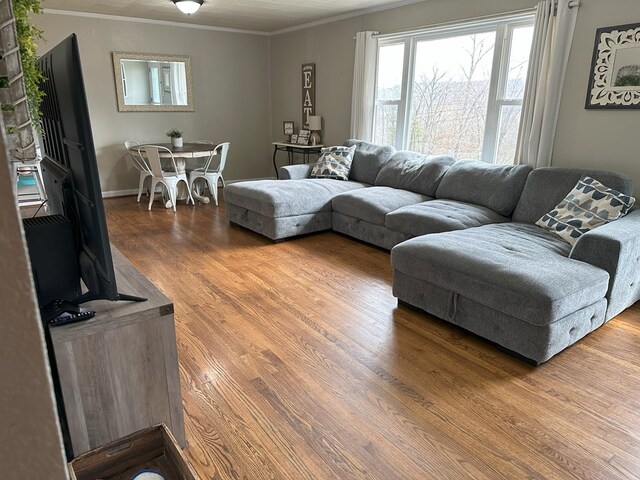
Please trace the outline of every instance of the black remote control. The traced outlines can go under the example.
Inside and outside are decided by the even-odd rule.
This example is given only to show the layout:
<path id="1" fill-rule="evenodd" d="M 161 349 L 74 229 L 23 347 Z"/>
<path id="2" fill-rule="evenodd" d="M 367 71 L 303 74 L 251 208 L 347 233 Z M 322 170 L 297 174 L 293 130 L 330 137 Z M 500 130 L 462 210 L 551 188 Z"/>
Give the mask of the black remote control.
<path id="1" fill-rule="evenodd" d="M 64 313 L 56 318 L 50 321 L 49 325 L 53 327 L 58 326 L 64 325 L 81 321 L 86 320 L 92 318 L 96 315 L 96 311 L 86 310 L 82 309 L 82 311 L 77 313 Z"/>

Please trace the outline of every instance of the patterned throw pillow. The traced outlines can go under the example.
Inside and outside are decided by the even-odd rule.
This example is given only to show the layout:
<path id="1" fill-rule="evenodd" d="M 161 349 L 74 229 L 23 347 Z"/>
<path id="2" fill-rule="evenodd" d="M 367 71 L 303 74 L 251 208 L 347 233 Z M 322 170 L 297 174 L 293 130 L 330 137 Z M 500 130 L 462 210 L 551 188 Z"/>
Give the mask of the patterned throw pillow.
<path id="1" fill-rule="evenodd" d="M 607 187 L 591 177 L 583 176 L 569 194 L 550 212 L 544 215 L 535 224 L 558 235 L 573 246 L 579 237 L 590 230 L 624 216 L 635 203 L 635 198 L 621 193 Z"/>
<path id="2" fill-rule="evenodd" d="M 327 178 L 343 180 L 348 180 L 356 146 L 354 145 L 350 147 L 338 146 L 323 148 L 322 153 L 318 161 L 315 165 L 310 175 L 311 178 Z"/>

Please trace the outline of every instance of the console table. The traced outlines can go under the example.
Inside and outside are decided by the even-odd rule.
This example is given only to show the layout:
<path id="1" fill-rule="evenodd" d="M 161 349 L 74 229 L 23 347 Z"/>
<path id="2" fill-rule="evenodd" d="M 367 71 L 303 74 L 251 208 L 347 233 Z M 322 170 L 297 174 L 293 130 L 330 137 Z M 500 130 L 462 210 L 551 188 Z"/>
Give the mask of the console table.
<path id="1" fill-rule="evenodd" d="M 84 307 L 97 311 L 97 316 L 87 321 L 49 328 L 56 361 L 71 443 L 74 456 L 104 445 L 137 431 L 162 423 L 167 425 L 180 445 L 186 447 L 172 302 L 131 264 L 119 251 L 112 246 L 113 261 L 119 291 L 148 298 L 146 302 L 112 302 L 103 300 L 86 303 Z"/>
<path id="2" fill-rule="evenodd" d="M 273 159 L 273 163 L 277 178 L 279 178 L 278 168 L 276 162 L 276 156 L 278 151 L 282 151 L 287 152 L 288 160 L 289 165 L 293 164 L 293 153 L 303 154 L 304 163 L 309 163 L 309 157 L 312 153 L 319 156 L 324 145 L 299 145 L 282 142 L 271 142 L 274 146 Z"/>

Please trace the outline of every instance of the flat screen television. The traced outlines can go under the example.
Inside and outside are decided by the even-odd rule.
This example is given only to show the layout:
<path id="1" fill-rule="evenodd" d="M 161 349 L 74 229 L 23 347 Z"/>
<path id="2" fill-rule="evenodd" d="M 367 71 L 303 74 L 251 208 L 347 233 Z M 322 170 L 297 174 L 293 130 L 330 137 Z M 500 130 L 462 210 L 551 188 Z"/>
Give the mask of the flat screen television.
<path id="1" fill-rule="evenodd" d="M 40 58 L 37 65 L 45 77 L 41 87 L 45 94 L 41 107 L 43 133 L 40 141 L 43 158 L 41 162 L 49 213 L 60 216 L 71 224 L 76 254 L 77 270 L 86 288 L 85 292 L 73 298 L 57 298 L 72 304 L 81 304 L 96 299 L 141 301 L 145 299 L 118 293 L 111 252 L 90 120 L 76 35 L 72 34 Z M 56 292 L 57 285 L 36 285 L 38 291 L 49 292 L 47 298 L 51 298 L 51 291 Z M 72 296 L 71 289 L 61 295 Z M 54 250 L 49 255 L 57 255 Z"/>
<path id="2" fill-rule="evenodd" d="M 24 225 L 35 284 L 43 322 L 47 323 L 65 311 L 80 312 L 80 304 L 97 299 L 142 301 L 146 299 L 118 293 L 104 209 L 77 39 L 74 33 L 39 59 L 38 66 L 46 78 L 41 86 L 45 94 L 41 107 L 43 132 L 40 142 L 43 158 L 41 163 L 50 216 L 25 219 Z M 45 335 L 67 459 L 71 460 L 73 453 L 51 338 L 47 327 Z M 80 279 L 86 287 L 82 291 Z"/>

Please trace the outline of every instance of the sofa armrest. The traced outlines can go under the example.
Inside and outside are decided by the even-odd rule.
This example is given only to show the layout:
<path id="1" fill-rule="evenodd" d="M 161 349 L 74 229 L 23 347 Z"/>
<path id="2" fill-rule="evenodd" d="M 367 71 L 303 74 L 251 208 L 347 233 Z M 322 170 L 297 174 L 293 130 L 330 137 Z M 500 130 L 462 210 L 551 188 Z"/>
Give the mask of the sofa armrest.
<path id="1" fill-rule="evenodd" d="M 308 178 L 315 164 L 295 164 L 293 165 L 288 165 L 280 167 L 279 172 L 279 178 L 282 180 L 295 180 Z"/>
<path id="2" fill-rule="evenodd" d="M 606 316 L 607 320 L 615 316 L 640 299 L 640 209 L 636 209 L 620 219 L 597 228 L 581 236 L 574 246 L 570 254 L 570 258 L 586 262 L 603 269 L 609 273 L 610 277 L 607 295 L 608 303 Z"/>

